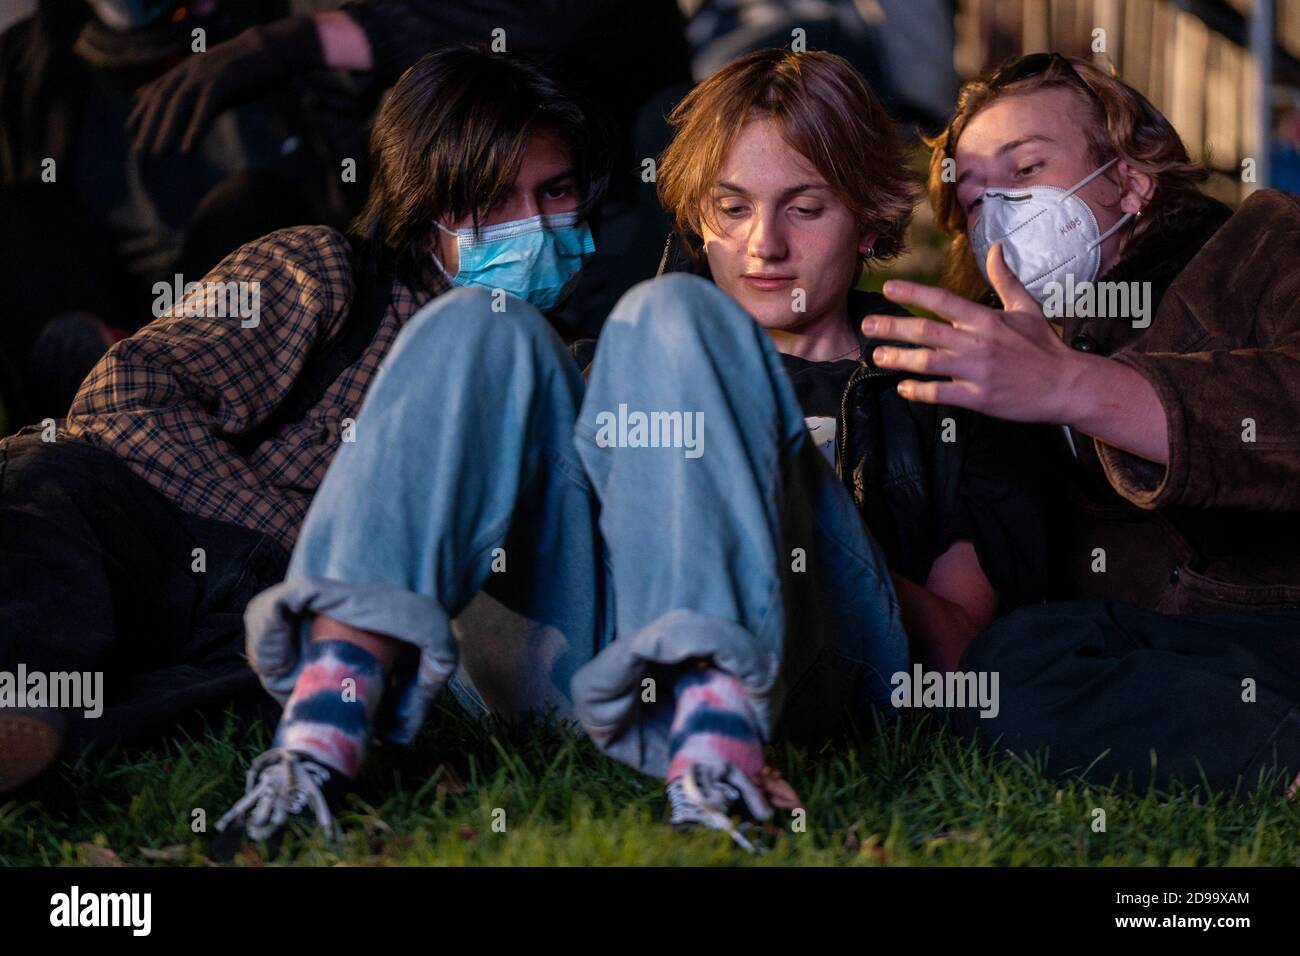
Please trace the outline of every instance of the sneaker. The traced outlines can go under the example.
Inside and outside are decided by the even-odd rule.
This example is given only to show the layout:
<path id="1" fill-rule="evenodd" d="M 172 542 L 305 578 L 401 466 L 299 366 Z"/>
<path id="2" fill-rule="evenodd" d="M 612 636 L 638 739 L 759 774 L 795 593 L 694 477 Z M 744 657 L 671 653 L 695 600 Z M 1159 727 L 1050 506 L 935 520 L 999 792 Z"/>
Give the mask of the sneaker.
<path id="1" fill-rule="evenodd" d="M 245 795 L 214 825 L 219 836 L 214 842 L 215 855 L 229 859 L 244 842 L 266 841 L 273 856 L 277 853 L 285 831 L 295 821 L 303 821 L 324 831 L 331 841 L 337 839 L 338 833 L 332 810 L 337 806 L 348 783 L 347 778 L 304 753 L 274 747 L 254 760 L 247 774 Z"/>
<path id="2" fill-rule="evenodd" d="M 14 790 L 39 776 L 53 764 L 62 748 L 67 726 L 66 718 L 56 710 L 23 707 L 0 709 L 0 793 Z"/>
<path id="3" fill-rule="evenodd" d="M 763 848 L 756 842 L 763 823 L 771 819 L 773 812 L 757 785 L 730 763 L 718 765 L 697 763 L 681 776 L 668 783 L 667 792 L 670 808 L 670 823 L 674 829 L 683 832 L 700 827 L 727 832 L 738 846 L 750 853 L 761 853 Z"/>

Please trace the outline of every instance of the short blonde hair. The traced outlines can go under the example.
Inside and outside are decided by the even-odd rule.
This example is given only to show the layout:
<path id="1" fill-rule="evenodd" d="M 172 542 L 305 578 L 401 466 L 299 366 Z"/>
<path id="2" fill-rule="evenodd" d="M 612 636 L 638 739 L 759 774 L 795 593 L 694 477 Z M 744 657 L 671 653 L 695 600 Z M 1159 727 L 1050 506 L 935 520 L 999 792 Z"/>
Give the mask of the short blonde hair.
<path id="1" fill-rule="evenodd" d="M 860 73 L 845 59 L 825 51 L 795 52 L 778 48 L 752 52 L 723 67 L 696 86 L 668 116 L 676 134 L 660 160 L 657 178 L 659 196 L 694 257 L 700 255 L 701 213 L 738 131 L 748 120 L 761 117 L 776 120 L 787 143 L 808 160 L 856 217 L 863 230 L 876 230 L 873 258 L 888 259 L 902 251 L 905 233 L 920 193 L 919 184 L 907 167 L 903 143 L 894 123 Z M 709 226 L 720 232 L 712 218 L 715 211 L 709 208 Z"/>

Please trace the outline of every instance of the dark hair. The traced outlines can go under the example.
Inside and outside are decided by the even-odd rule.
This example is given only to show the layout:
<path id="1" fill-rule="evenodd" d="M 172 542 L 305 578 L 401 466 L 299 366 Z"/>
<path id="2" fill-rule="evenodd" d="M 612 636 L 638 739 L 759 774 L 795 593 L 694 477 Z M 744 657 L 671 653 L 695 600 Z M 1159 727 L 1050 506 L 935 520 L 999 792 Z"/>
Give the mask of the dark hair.
<path id="1" fill-rule="evenodd" d="M 370 137 L 371 184 L 365 206 L 350 227 L 362 247 L 363 266 L 376 267 L 382 262 L 404 280 L 421 286 L 431 283 L 434 267 L 427 253 L 428 234 L 435 220 L 471 217 L 474 224 L 508 190 L 519 172 L 531 135 L 542 129 L 557 135 L 570 150 L 581 198 L 579 215 L 587 219 L 604 195 L 608 176 L 604 130 L 580 103 L 530 61 L 478 47 L 451 47 L 426 55 L 404 72 L 379 108 Z"/>

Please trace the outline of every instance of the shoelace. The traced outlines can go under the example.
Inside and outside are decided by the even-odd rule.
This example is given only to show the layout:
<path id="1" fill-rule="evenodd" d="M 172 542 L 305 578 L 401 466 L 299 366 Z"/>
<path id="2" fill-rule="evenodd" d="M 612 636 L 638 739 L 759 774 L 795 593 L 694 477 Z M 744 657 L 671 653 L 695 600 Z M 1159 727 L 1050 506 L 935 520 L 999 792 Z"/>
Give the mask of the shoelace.
<path id="1" fill-rule="evenodd" d="M 217 831 L 224 831 L 230 823 L 242 820 L 249 838 L 256 840 L 268 839 L 282 827 L 289 816 L 300 814 L 306 808 L 310 808 L 318 826 L 333 840 L 336 835 L 333 817 L 321 787 L 329 778 L 329 770 L 295 752 L 281 748 L 272 748 L 254 760 L 247 773 L 245 794 L 216 824 Z"/>
<path id="2" fill-rule="evenodd" d="M 728 807 L 741 800 L 740 794 L 731 786 L 719 778 L 712 768 L 697 766 L 668 785 L 667 792 L 670 808 L 670 823 L 674 825 L 697 824 L 728 833 L 736 844 L 748 853 L 757 854 L 764 852 L 763 848 L 750 841 L 746 834 L 754 825 L 746 823 L 737 826 L 727 812 Z"/>
<path id="3" fill-rule="evenodd" d="M 670 810 L 670 821 L 674 823 L 682 822 L 688 819 L 695 819 L 701 816 L 700 809 L 686 797 L 680 777 L 670 783 L 667 788 L 667 794 Z"/>

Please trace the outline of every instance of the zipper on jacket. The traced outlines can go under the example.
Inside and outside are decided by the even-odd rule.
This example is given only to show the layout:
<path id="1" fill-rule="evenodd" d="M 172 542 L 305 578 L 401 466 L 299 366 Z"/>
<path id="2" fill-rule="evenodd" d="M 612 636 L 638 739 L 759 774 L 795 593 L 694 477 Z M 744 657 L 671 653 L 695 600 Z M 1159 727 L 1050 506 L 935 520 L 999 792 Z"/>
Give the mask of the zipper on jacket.
<path id="1" fill-rule="evenodd" d="M 836 463 L 836 472 L 842 484 L 844 480 L 844 462 L 848 454 L 847 409 L 850 396 L 854 387 L 861 381 L 897 374 L 891 370 L 881 369 L 869 366 L 865 360 L 861 360 L 847 381 L 841 402 L 838 435 L 839 446 Z"/>

